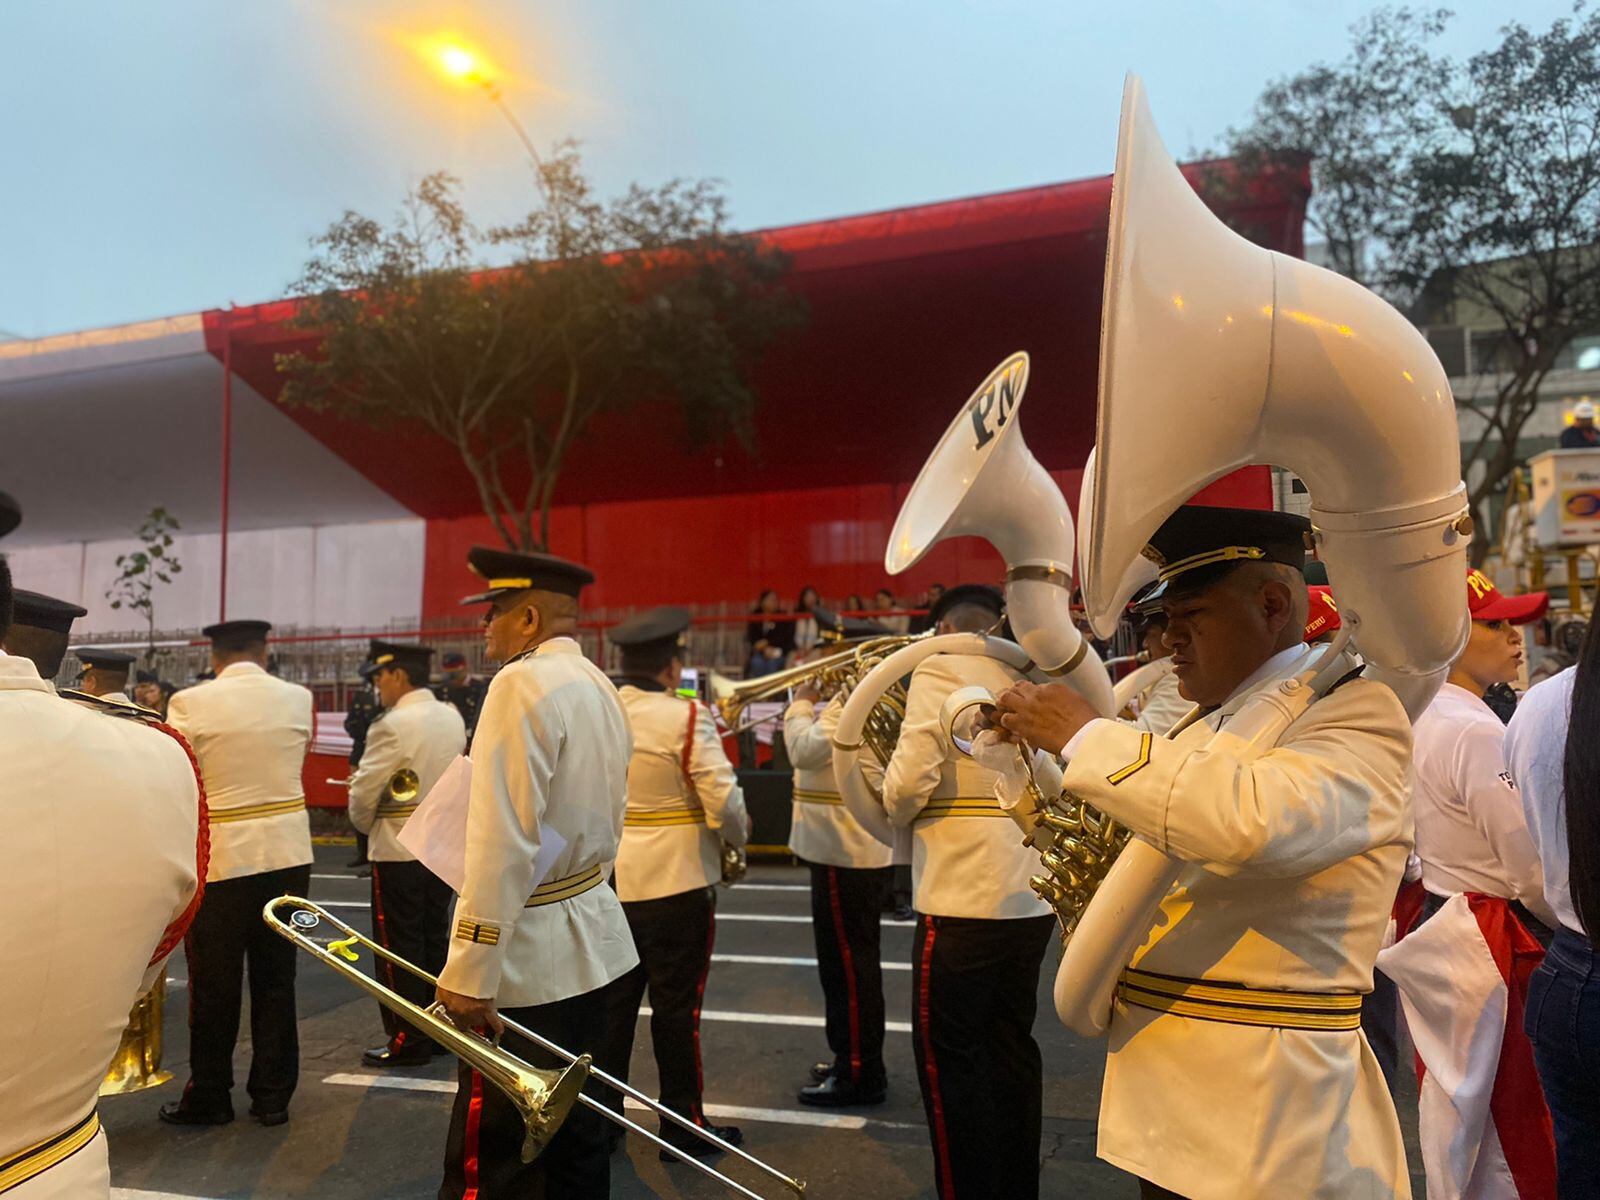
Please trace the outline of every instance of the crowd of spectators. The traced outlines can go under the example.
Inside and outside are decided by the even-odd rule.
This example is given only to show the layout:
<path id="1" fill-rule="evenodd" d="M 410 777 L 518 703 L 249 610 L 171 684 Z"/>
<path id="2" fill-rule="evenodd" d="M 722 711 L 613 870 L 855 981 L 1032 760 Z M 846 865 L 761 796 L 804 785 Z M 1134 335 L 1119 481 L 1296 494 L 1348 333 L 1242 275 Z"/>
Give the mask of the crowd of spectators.
<path id="1" fill-rule="evenodd" d="M 876 590 L 869 605 L 860 594 L 851 593 L 836 605 L 823 600 L 816 587 L 804 586 L 792 606 L 785 607 L 776 589 L 765 589 L 752 607 L 746 631 L 747 655 L 746 676 L 752 678 L 780 671 L 812 650 L 823 640 L 823 633 L 843 617 L 869 619 L 890 634 L 918 633 L 927 629 L 927 609 L 943 595 L 943 585 L 934 583 L 913 600 L 897 598 L 887 586 Z"/>

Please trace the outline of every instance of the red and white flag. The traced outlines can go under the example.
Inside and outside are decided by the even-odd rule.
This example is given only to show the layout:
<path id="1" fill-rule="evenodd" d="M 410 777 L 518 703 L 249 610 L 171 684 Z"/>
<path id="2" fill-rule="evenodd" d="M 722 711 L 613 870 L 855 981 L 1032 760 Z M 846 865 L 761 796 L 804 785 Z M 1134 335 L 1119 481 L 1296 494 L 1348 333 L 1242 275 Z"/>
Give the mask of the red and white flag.
<path id="1" fill-rule="evenodd" d="M 1544 955 L 1541 945 L 1522 927 L 1505 899 L 1469 894 L 1451 897 L 1434 916 L 1379 953 L 1377 966 L 1395 981 L 1419 1061 L 1419 1129 L 1430 1200 L 1552 1200 L 1556 1196 L 1554 1135 L 1522 1020 L 1528 980 Z"/>

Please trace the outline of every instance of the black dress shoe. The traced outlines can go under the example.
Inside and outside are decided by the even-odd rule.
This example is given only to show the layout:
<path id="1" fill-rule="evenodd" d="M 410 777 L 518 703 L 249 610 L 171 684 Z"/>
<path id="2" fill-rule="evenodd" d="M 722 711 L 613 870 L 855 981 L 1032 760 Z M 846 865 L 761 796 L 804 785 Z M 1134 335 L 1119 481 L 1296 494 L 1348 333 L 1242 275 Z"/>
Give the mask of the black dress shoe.
<path id="1" fill-rule="evenodd" d="M 158 1112 L 159 1119 L 165 1123 L 184 1126 L 217 1126 L 230 1123 L 235 1119 L 231 1107 L 222 1107 L 211 1109 L 189 1105 L 182 1099 L 161 1106 Z"/>
<path id="2" fill-rule="evenodd" d="M 916 916 L 915 909 L 908 903 L 896 905 L 896 907 L 893 912 L 893 919 L 901 921 L 913 921 Z"/>
<path id="3" fill-rule="evenodd" d="M 820 1083 L 802 1088 L 798 1094 L 799 1101 L 804 1104 L 821 1107 L 845 1107 L 882 1104 L 886 1099 L 886 1084 L 881 1082 L 870 1083 L 854 1082 L 838 1076 L 831 1076 Z"/>
<path id="4" fill-rule="evenodd" d="M 819 1083 L 825 1081 L 833 1075 L 836 1065 L 830 1061 L 819 1061 L 810 1067 L 810 1074 L 813 1081 Z"/>
<path id="5" fill-rule="evenodd" d="M 364 1066 L 379 1068 L 390 1068 L 425 1065 L 431 1062 L 434 1052 L 431 1042 L 423 1041 L 398 1044 L 392 1041 L 381 1046 L 368 1049 L 362 1053 L 361 1060 Z"/>
<path id="6" fill-rule="evenodd" d="M 280 1126 L 287 1123 L 288 1117 L 286 1108 L 280 1109 L 266 1109 L 254 1104 L 249 1111 L 251 1116 L 261 1125 L 270 1127 L 275 1126 Z"/>
<path id="7" fill-rule="evenodd" d="M 688 1135 L 664 1137 L 669 1143 L 695 1158 L 705 1159 L 722 1153 L 721 1148 L 705 1140 Z M 743 1139 L 742 1131 L 738 1127 L 707 1125 L 706 1130 L 733 1146 L 742 1145 Z M 677 1161 L 677 1157 L 663 1149 L 658 1152 L 660 1160 L 664 1162 Z"/>

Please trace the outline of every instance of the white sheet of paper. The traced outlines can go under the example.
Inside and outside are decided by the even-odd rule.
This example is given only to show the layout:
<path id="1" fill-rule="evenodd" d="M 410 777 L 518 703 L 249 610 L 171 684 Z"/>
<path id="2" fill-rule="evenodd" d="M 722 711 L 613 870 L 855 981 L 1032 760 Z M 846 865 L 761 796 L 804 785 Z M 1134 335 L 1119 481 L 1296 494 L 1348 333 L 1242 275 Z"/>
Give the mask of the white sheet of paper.
<path id="1" fill-rule="evenodd" d="M 406 822 L 399 836 L 400 843 L 459 896 L 467 879 L 465 859 L 468 806 L 470 796 L 472 767 L 470 757 L 458 756 L 421 801 L 417 809 Z M 555 829 L 547 825 L 541 829 L 541 846 L 535 860 L 533 887 L 539 886 L 547 877 L 567 842 Z"/>
<path id="2" fill-rule="evenodd" d="M 417 810 L 408 818 L 399 835 L 399 842 L 458 895 L 462 891 L 465 881 L 465 857 L 467 818 L 472 769 L 471 759 L 463 754 L 455 759 L 419 803 Z"/>

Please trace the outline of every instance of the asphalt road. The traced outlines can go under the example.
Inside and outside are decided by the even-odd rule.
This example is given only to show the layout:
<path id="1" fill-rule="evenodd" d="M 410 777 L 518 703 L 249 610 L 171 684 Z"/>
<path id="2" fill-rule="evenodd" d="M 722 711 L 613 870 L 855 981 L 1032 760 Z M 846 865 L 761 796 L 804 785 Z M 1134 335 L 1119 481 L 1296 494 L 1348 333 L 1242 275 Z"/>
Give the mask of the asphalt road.
<path id="1" fill-rule="evenodd" d="M 304 957 L 300 965 L 301 1077 L 288 1125 L 268 1130 L 248 1119 L 242 1085 L 234 1095 L 239 1121 L 216 1129 L 174 1129 L 156 1121 L 156 1108 L 177 1096 L 187 1071 L 185 967 L 181 954 L 170 963 L 166 1066 L 177 1077 L 165 1086 L 101 1102 L 110 1148 L 114 1200 L 431 1200 L 435 1197 L 455 1076 L 453 1060 L 443 1058 L 400 1075 L 363 1069 L 359 1052 L 382 1039 L 375 1003 L 333 971 Z M 708 1109 L 714 1118 L 742 1125 L 750 1152 L 808 1182 L 808 1196 L 902 1200 L 933 1195 L 932 1165 L 909 1037 L 912 926 L 889 922 L 884 929 L 890 1094 L 882 1107 L 835 1113 L 805 1109 L 794 1098 L 811 1062 L 826 1056 L 804 871 L 795 867 L 755 866 L 745 885 L 720 893 L 714 962 L 706 993 L 702 1034 Z M 1104 1048 L 1069 1035 L 1054 1019 L 1049 998 L 1053 954 L 1041 979 L 1037 1034 L 1045 1060 L 1043 1196 L 1127 1200 L 1138 1194 L 1134 1183 L 1093 1156 Z M 659 1163 L 654 1146 L 632 1137 L 612 1161 L 613 1197 L 719 1197 L 733 1194 L 683 1167 Z M 357 928 L 369 929 L 368 883 L 346 867 L 348 847 L 319 847 L 311 894 Z M 646 1020 L 634 1048 L 633 1082 L 650 1095 L 656 1082 Z M 1414 1098 L 1401 1103 L 1411 1161 L 1417 1165 Z M 247 1019 L 236 1059 L 236 1078 L 245 1079 L 249 1060 Z M 747 1184 L 760 1184 L 761 1176 L 730 1166 Z M 784 1194 L 775 1184 L 755 1187 L 769 1197 Z"/>

